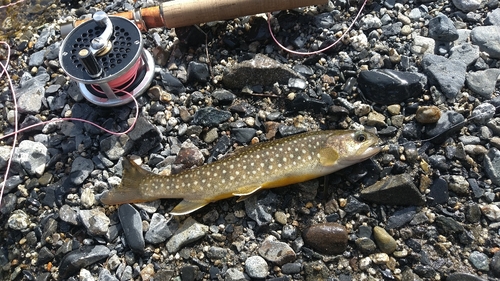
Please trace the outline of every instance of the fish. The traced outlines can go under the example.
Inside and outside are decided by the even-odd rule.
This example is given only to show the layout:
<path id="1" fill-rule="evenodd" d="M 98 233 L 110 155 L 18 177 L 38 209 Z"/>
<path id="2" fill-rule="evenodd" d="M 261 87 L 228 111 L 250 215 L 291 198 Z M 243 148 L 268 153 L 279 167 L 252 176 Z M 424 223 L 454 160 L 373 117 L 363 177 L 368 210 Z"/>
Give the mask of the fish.
<path id="1" fill-rule="evenodd" d="M 286 137 L 271 141 L 258 143 L 238 149 L 232 154 L 214 162 L 167 176 L 153 173 L 142 168 L 127 158 L 122 159 L 123 172 L 120 186 L 103 193 L 100 200 L 104 204 L 109 205 L 145 202 L 165 198 L 175 198 L 184 199 L 169 213 L 173 215 L 185 215 L 195 211 L 212 202 L 236 196 L 243 199 L 260 190 L 281 187 L 321 177 L 368 159 L 380 152 L 381 148 L 381 140 L 374 134 L 360 130 L 326 130 L 322 131 L 313 131 Z"/>

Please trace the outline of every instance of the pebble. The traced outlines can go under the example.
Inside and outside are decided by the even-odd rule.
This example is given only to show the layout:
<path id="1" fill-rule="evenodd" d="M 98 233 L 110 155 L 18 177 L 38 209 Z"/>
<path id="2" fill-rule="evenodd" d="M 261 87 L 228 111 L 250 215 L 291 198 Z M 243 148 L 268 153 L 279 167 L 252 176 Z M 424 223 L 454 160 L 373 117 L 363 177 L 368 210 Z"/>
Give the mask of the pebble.
<path id="1" fill-rule="evenodd" d="M 463 176 L 453 175 L 449 175 L 451 176 L 443 176 L 443 179 L 447 181 L 449 190 L 453 191 L 459 195 L 463 195 L 468 194 L 469 190 L 469 184 Z"/>
<path id="2" fill-rule="evenodd" d="M 343 253 L 347 249 L 348 236 L 347 232 L 344 226 L 336 223 L 332 223 L 327 223 L 314 224 L 303 231 L 303 236 L 304 242 L 318 252 L 330 255 L 334 255 Z"/>
<path id="3" fill-rule="evenodd" d="M 136 253 L 141 254 L 144 252 L 145 244 L 143 233 L 143 226 L 140 214 L 132 205 L 128 204 L 121 204 L 118 209 L 118 215 L 124 234 L 127 245 Z"/>
<path id="4" fill-rule="evenodd" d="M 449 197 L 448 182 L 444 179 L 441 177 L 434 179 L 430 187 L 430 190 L 428 194 L 429 202 L 430 205 L 443 204 L 447 202 L 448 202 Z"/>
<path id="5" fill-rule="evenodd" d="M 78 214 L 81 222 L 82 222 L 86 229 L 89 234 L 95 236 L 101 236 L 106 235 L 109 229 L 110 220 L 105 213 L 98 209 L 93 209 L 89 210 L 80 210 Z"/>
<path id="6" fill-rule="evenodd" d="M 110 251 L 108 248 L 102 245 L 97 245 L 95 246 L 84 246 L 80 249 L 75 250 L 70 252 L 63 257 L 60 263 L 59 268 L 59 278 L 65 278 L 70 277 L 81 269 L 95 263 L 108 258 Z"/>
<path id="7" fill-rule="evenodd" d="M 430 84 L 436 86 L 448 99 L 454 99 L 458 94 L 464 85 L 466 73 L 466 64 L 457 61 L 453 61 L 441 56 L 430 54 L 423 55 L 422 66 L 425 74 L 428 76 Z"/>
<path id="8" fill-rule="evenodd" d="M 481 104 L 475 107 L 471 114 L 470 119 L 475 123 L 482 125 L 484 125 L 493 118 L 496 110 L 495 106 L 489 103 L 481 103 Z"/>
<path id="9" fill-rule="evenodd" d="M 224 105 L 230 104 L 235 100 L 236 96 L 231 92 L 227 90 L 223 89 L 216 89 L 211 95 L 213 99 L 215 104 Z"/>
<path id="10" fill-rule="evenodd" d="M 223 77 L 223 82 L 226 87 L 231 88 L 241 88 L 248 86 L 260 85 L 262 86 L 271 85 L 275 83 L 288 84 L 289 78 L 303 78 L 303 77 L 290 68 L 282 64 L 277 61 L 259 53 L 252 59 L 237 64 L 230 67 L 228 71 Z"/>
<path id="11" fill-rule="evenodd" d="M 434 54 L 435 46 L 435 41 L 434 39 L 422 36 L 416 35 L 414 38 L 413 46 L 411 46 L 411 52 L 418 55 L 430 54 Z"/>
<path id="12" fill-rule="evenodd" d="M 94 169 L 94 165 L 91 159 L 79 156 L 79 157 L 75 158 L 71 166 L 71 170 L 70 179 L 73 184 L 78 185 L 82 184 L 88 177 L 90 174 Z"/>
<path id="13" fill-rule="evenodd" d="M 119 159 L 124 155 L 128 154 L 133 147 L 133 143 L 128 135 L 123 135 L 117 136 L 113 135 L 103 139 L 100 143 L 100 150 L 105 156 L 111 160 L 115 161 Z"/>
<path id="14" fill-rule="evenodd" d="M 389 258 L 388 254 L 384 253 L 376 253 L 371 255 L 370 256 L 370 257 L 373 263 L 379 265 L 384 265 L 388 263 L 389 262 Z"/>
<path id="15" fill-rule="evenodd" d="M 488 153 L 484 156 L 483 165 L 487 176 L 488 176 L 495 185 L 500 186 L 500 150 L 494 147 L 493 147 L 488 150 Z"/>
<path id="16" fill-rule="evenodd" d="M 234 128 L 232 129 L 231 130 L 231 136 L 233 140 L 241 144 L 248 144 L 256 134 L 256 130 L 253 128 Z"/>
<path id="17" fill-rule="evenodd" d="M 484 205 L 481 205 L 480 208 L 481 211 L 483 215 L 484 215 L 490 220 L 494 222 L 500 221 L 500 207 L 496 205 L 492 204 L 488 204 Z"/>
<path id="18" fill-rule="evenodd" d="M 469 259 L 469 260 L 474 267 L 480 270 L 485 271 L 489 271 L 489 261 L 488 256 L 483 253 L 476 251 L 474 251 L 470 254 Z"/>
<path id="19" fill-rule="evenodd" d="M 170 73 L 163 70 L 160 73 L 161 77 L 161 81 L 163 86 L 165 90 L 175 95 L 177 95 L 186 92 L 186 88 L 185 87 L 180 80 L 175 77 Z"/>
<path id="20" fill-rule="evenodd" d="M 436 106 L 419 106 L 416 113 L 415 118 L 418 122 L 425 124 L 436 123 L 439 119 L 441 115 L 441 113 L 440 109 Z"/>
<path id="21" fill-rule="evenodd" d="M 383 252 L 387 254 L 391 254 L 396 250 L 397 246 L 395 239 L 383 228 L 378 226 L 373 227 L 373 233 L 375 241 L 379 249 Z"/>
<path id="22" fill-rule="evenodd" d="M 451 218 L 442 216 L 437 216 L 435 220 L 435 222 L 439 230 L 440 230 L 446 235 L 460 234 L 461 233 L 465 230 L 463 226 L 458 222 Z"/>
<path id="23" fill-rule="evenodd" d="M 226 121 L 231 117 L 231 113 L 227 111 L 221 110 L 211 107 L 203 107 L 194 114 L 192 124 L 199 125 L 205 127 L 212 127 L 217 126 L 222 123 Z"/>
<path id="24" fill-rule="evenodd" d="M 33 175 L 39 177 L 44 173 L 46 166 L 49 161 L 49 156 L 47 147 L 40 143 L 28 140 L 22 140 L 16 150 L 16 155 L 14 159 L 18 161 L 28 174 Z"/>
<path id="25" fill-rule="evenodd" d="M 287 244 L 283 242 L 276 241 L 276 238 L 273 236 L 268 236 L 264 241 L 258 249 L 258 253 L 265 259 L 278 265 L 282 265 L 286 263 L 294 261 L 296 257 L 294 250 Z"/>
<path id="26" fill-rule="evenodd" d="M 166 244 L 166 249 L 171 253 L 175 253 L 179 251 L 182 247 L 188 244 L 198 240 L 204 237 L 208 231 L 209 227 L 205 225 L 201 224 L 197 222 L 193 218 L 189 217 L 182 224 Z"/>
<path id="27" fill-rule="evenodd" d="M 357 239 L 356 238 L 355 243 L 358 250 L 365 255 L 373 254 L 376 249 L 376 245 L 374 241 L 367 237 L 361 237 Z"/>
<path id="28" fill-rule="evenodd" d="M 172 236 L 179 228 L 179 222 L 174 218 L 166 219 L 165 216 L 158 213 L 154 213 L 151 218 L 150 224 L 148 229 L 144 237 L 146 242 L 153 244 L 157 244 L 162 243 Z"/>
<path id="29" fill-rule="evenodd" d="M 244 200 L 246 214 L 252 219 L 260 226 L 264 225 L 272 221 L 272 215 L 276 210 L 276 203 L 277 197 L 274 193 L 270 192 L 265 197 L 261 199 L 256 196 L 252 196 Z"/>
<path id="30" fill-rule="evenodd" d="M 386 69 L 377 70 L 361 71 L 358 78 L 359 87 L 365 98 L 378 103 L 387 105 L 390 104 L 399 103 L 413 97 L 418 97 L 421 95 L 426 82 L 425 78 L 421 75 L 417 74 Z"/>
<path id="31" fill-rule="evenodd" d="M 401 209 L 395 212 L 389 217 L 386 228 L 389 229 L 396 229 L 401 227 L 412 221 L 416 213 L 416 207 L 412 206 L 402 209 Z"/>
<path id="32" fill-rule="evenodd" d="M 425 199 L 413 182 L 412 178 L 409 174 L 405 174 L 395 175 L 391 175 L 362 190 L 360 195 L 362 199 L 374 203 L 390 205 L 421 205 L 425 203 Z"/>
<path id="33" fill-rule="evenodd" d="M 300 273 L 300 272 L 302 268 L 302 264 L 300 263 L 287 263 L 282 266 L 281 269 L 284 274 L 295 274 Z"/>
<path id="34" fill-rule="evenodd" d="M 10 216 L 9 217 L 7 223 L 10 229 L 22 231 L 27 230 L 30 225 L 31 222 L 29 217 L 26 213 L 21 210 L 14 210 Z"/>
<path id="35" fill-rule="evenodd" d="M 328 280 L 326 279 L 330 277 L 330 272 L 327 266 L 320 260 L 316 261 L 306 262 L 303 265 L 304 270 L 305 274 L 305 280 L 308 281 L 319 281 Z"/>
<path id="36" fill-rule="evenodd" d="M 472 12 L 476 10 L 480 7 L 481 3 L 481 1 L 477 0 L 452 0 L 452 2 L 455 6 L 456 7 L 464 12 Z"/>
<path id="37" fill-rule="evenodd" d="M 447 16 L 443 14 L 439 14 L 439 15 L 431 19 L 428 24 L 429 26 L 429 36 L 437 41 L 450 42 L 457 40 L 459 37 L 457 30 L 454 24 Z"/>
<path id="38" fill-rule="evenodd" d="M 266 263 L 265 259 L 259 256 L 250 256 L 252 257 L 248 257 L 245 261 L 245 271 L 248 275 L 249 277 L 254 278 L 264 278 L 269 275 L 267 261 Z"/>
<path id="39" fill-rule="evenodd" d="M 229 268 L 226 272 L 225 281 L 247 281 L 250 279 L 246 278 L 243 272 L 235 268 Z"/>
<path id="40" fill-rule="evenodd" d="M 480 71 L 472 72 L 468 72 L 466 76 L 466 84 L 468 88 L 478 95 L 485 98 L 491 98 L 493 93 L 495 92 L 495 88 L 496 82 L 500 74 L 500 69 L 489 69 Z"/>
<path id="41" fill-rule="evenodd" d="M 210 74 L 208 66 L 206 63 L 201 63 L 193 61 L 190 61 L 188 65 L 187 72 L 188 81 L 192 82 L 196 82 L 207 83 L 210 78 Z"/>
<path id="42" fill-rule="evenodd" d="M 491 58 L 496 58 L 496 59 L 500 58 L 500 26 L 477 26 L 472 29 L 470 36 L 471 40 L 473 44 L 479 46 L 480 50 L 487 53 Z"/>

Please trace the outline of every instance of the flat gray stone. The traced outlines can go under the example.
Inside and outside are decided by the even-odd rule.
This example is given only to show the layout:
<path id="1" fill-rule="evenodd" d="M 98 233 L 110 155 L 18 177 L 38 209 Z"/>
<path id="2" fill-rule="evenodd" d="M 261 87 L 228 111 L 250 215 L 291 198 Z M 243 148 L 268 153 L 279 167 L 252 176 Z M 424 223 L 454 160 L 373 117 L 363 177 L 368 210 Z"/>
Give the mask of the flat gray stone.
<path id="1" fill-rule="evenodd" d="M 424 72 L 428 77 L 430 84 L 436 86 L 447 98 L 454 99 L 463 87 L 465 82 L 466 70 L 466 64 L 458 61 L 453 61 L 441 56 L 431 54 L 427 54 L 423 56 L 422 64 Z"/>
<path id="2" fill-rule="evenodd" d="M 209 227 L 200 223 L 196 222 L 193 218 L 190 217 L 184 221 L 182 225 L 171 238 L 166 244 L 166 247 L 169 253 L 175 253 L 181 249 L 184 246 L 190 243 L 198 240 L 204 237 L 208 231 Z"/>
<path id="3" fill-rule="evenodd" d="M 483 71 L 471 72 L 466 73 L 466 83 L 467 87 L 475 93 L 483 97 L 487 98 L 491 98 L 493 93 L 495 90 L 496 83 L 500 74 L 500 69 L 488 69 Z"/>
<path id="4" fill-rule="evenodd" d="M 500 58 L 500 26 L 479 26 L 472 29 L 471 34 L 471 40 L 473 44 L 479 46 L 480 50 L 487 53 L 490 57 L 495 58 Z"/>

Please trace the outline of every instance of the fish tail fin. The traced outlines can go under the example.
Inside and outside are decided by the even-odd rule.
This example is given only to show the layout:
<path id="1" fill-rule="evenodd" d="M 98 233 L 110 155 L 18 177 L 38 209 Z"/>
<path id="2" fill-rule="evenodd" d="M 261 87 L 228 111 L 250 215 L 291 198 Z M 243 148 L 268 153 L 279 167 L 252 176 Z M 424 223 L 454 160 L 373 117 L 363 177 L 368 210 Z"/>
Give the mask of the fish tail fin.
<path id="1" fill-rule="evenodd" d="M 156 175 L 142 168 L 138 165 L 127 158 L 123 158 L 122 162 L 123 170 L 122 179 L 121 184 L 117 187 L 109 191 L 105 192 L 102 196 L 100 200 L 103 204 L 109 205 L 129 203 L 135 203 L 148 201 L 153 200 L 145 197 L 142 193 L 141 188 L 143 179 L 147 176 Z"/>

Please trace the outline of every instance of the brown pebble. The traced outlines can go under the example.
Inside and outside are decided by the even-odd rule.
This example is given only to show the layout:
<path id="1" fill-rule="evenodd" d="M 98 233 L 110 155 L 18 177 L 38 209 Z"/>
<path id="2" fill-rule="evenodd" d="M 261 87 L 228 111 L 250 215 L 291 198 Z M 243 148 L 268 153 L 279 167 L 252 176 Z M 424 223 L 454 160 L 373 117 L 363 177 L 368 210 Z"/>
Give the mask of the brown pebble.
<path id="1" fill-rule="evenodd" d="M 327 222 L 329 223 L 324 223 L 312 225 L 303 232 L 303 236 L 304 242 L 315 250 L 320 253 L 327 254 L 331 255 L 340 254 L 344 252 L 347 246 L 348 238 L 348 234 L 344 226 L 336 223 L 331 223 Z"/>
<path id="2" fill-rule="evenodd" d="M 396 250 L 397 246 L 395 239 L 383 228 L 378 226 L 375 226 L 373 230 L 373 234 L 377 245 L 381 251 L 387 254 L 390 254 Z"/>
<path id="3" fill-rule="evenodd" d="M 416 115 L 415 117 L 418 122 L 426 124 L 436 123 L 439 119 L 441 115 L 441 112 L 439 108 L 435 106 L 419 106 L 417 110 Z"/>

